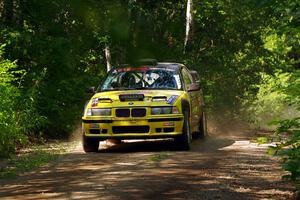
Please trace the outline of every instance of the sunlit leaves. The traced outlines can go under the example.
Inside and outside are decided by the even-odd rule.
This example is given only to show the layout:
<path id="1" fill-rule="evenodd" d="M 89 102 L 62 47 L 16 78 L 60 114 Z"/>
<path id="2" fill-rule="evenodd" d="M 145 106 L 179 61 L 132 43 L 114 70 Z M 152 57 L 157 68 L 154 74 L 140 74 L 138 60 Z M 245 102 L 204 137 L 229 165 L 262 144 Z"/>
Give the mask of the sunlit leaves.
<path id="1" fill-rule="evenodd" d="M 292 47 L 288 45 L 286 39 L 286 35 L 284 34 L 280 36 L 277 34 L 274 34 L 270 35 L 265 38 L 265 42 L 264 47 L 270 51 L 285 55 L 291 51 L 292 49 Z"/>

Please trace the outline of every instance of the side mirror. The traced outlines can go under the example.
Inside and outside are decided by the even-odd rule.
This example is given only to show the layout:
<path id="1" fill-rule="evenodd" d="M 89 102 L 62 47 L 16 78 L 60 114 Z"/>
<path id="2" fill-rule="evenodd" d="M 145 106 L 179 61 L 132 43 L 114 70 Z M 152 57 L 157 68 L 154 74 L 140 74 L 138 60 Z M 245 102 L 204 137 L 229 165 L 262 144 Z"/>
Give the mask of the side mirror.
<path id="1" fill-rule="evenodd" d="M 90 94 L 94 94 L 96 92 L 95 87 L 90 87 L 86 89 L 86 93 Z"/>
<path id="2" fill-rule="evenodd" d="M 188 92 L 195 91 L 199 91 L 200 89 L 200 84 L 198 83 L 193 83 L 189 85 L 188 88 Z"/>
<path id="3" fill-rule="evenodd" d="M 194 82 L 201 84 L 200 83 L 200 78 L 198 72 L 194 70 L 191 70 L 190 72 L 192 76 Z"/>

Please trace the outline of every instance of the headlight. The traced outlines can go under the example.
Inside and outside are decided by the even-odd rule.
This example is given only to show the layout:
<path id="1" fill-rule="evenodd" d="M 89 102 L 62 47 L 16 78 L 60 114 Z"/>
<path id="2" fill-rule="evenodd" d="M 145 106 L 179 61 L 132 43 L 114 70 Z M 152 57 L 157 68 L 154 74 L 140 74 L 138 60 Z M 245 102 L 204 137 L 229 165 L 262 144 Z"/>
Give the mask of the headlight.
<path id="1" fill-rule="evenodd" d="M 91 109 L 87 109 L 87 112 L 86 110 L 85 116 L 92 116 L 92 114 Z"/>
<path id="2" fill-rule="evenodd" d="M 87 108 L 86 116 L 111 116 L 111 109 L 109 108 L 89 108 L 88 110 Z"/>
<path id="3" fill-rule="evenodd" d="M 167 106 L 169 107 L 165 106 L 167 107 L 152 107 L 151 109 L 151 113 L 152 115 L 167 114 L 178 114 L 179 112 L 177 108 L 178 107 Z"/>

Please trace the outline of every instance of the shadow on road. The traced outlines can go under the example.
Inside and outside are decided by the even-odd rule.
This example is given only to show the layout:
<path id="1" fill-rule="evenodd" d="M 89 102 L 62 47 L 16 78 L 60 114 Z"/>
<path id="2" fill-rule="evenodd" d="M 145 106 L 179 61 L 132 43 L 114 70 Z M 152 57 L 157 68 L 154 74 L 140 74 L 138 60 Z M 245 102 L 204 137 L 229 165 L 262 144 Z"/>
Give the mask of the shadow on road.
<path id="1" fill-rule="evenodd" d="M 32 200 L 43 199 L 103 199 L 107 200 L 114 199 L 174 199 L 179 200 L 192 199 L 223 199 L 227 200 L 252 199 L 290 199 L 290 188 L 280 178 L 281 170 L 277 163 L 263 155 L 264 153 L 254 148 L 250 148 L 246 145 L 241 148 L 235 144 L 235 140 L 229 137 L 223 138 L 210 137 L 205 140 L 193 140 L 192 151 L 175 151 L 174 144 L 172 140 L 126 142 L 109 146 L 98 153 L 85 154 L 82 150 L 70 153 L 49 166 L 45 166 L 30 174 L 26 174 L 15 180 L 0 182 L 0 199 L 28 199 Z"/>
<path id="2" fill-rule="evenodd" d="M 142 152 L 150 152 L 173 151 L 178 151 L 178 149 L 172 139 L 167 139 L 165 140 L 138 140 L 132 141 L 128 140 L 118 144 L 106 144 L 106 142 L 101 142 L 100 147 L 99 153 L 119 153 Z M 235 141 L 231 139 L 217 138 L 219 139 L 213 138 L 215 139 L 208 137 L 204 139 L 194 139 L 193 138 L 191 151 L 197 151 L 208 152 L 215 151 L 221 148 L 232 145 Z M 102 147 L 105 146 L 104 148 Z"/>

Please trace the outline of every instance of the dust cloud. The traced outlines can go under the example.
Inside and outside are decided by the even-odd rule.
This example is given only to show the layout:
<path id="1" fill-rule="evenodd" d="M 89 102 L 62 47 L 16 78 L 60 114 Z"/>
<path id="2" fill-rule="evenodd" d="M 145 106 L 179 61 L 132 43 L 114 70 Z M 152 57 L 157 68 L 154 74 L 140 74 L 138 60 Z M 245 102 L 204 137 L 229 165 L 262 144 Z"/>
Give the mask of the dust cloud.
<path id="1" fill-rule="evenodd" d="M 254 128 L 247 122 L 241 118 L 237 118 L 229 117 L 224 114 L 220 113 L 213 113 L 208 116 L 207 123 L 208 134 L 213 137 L 224 136 L 252 136 L 256 133 L 255 132 Z"/>

